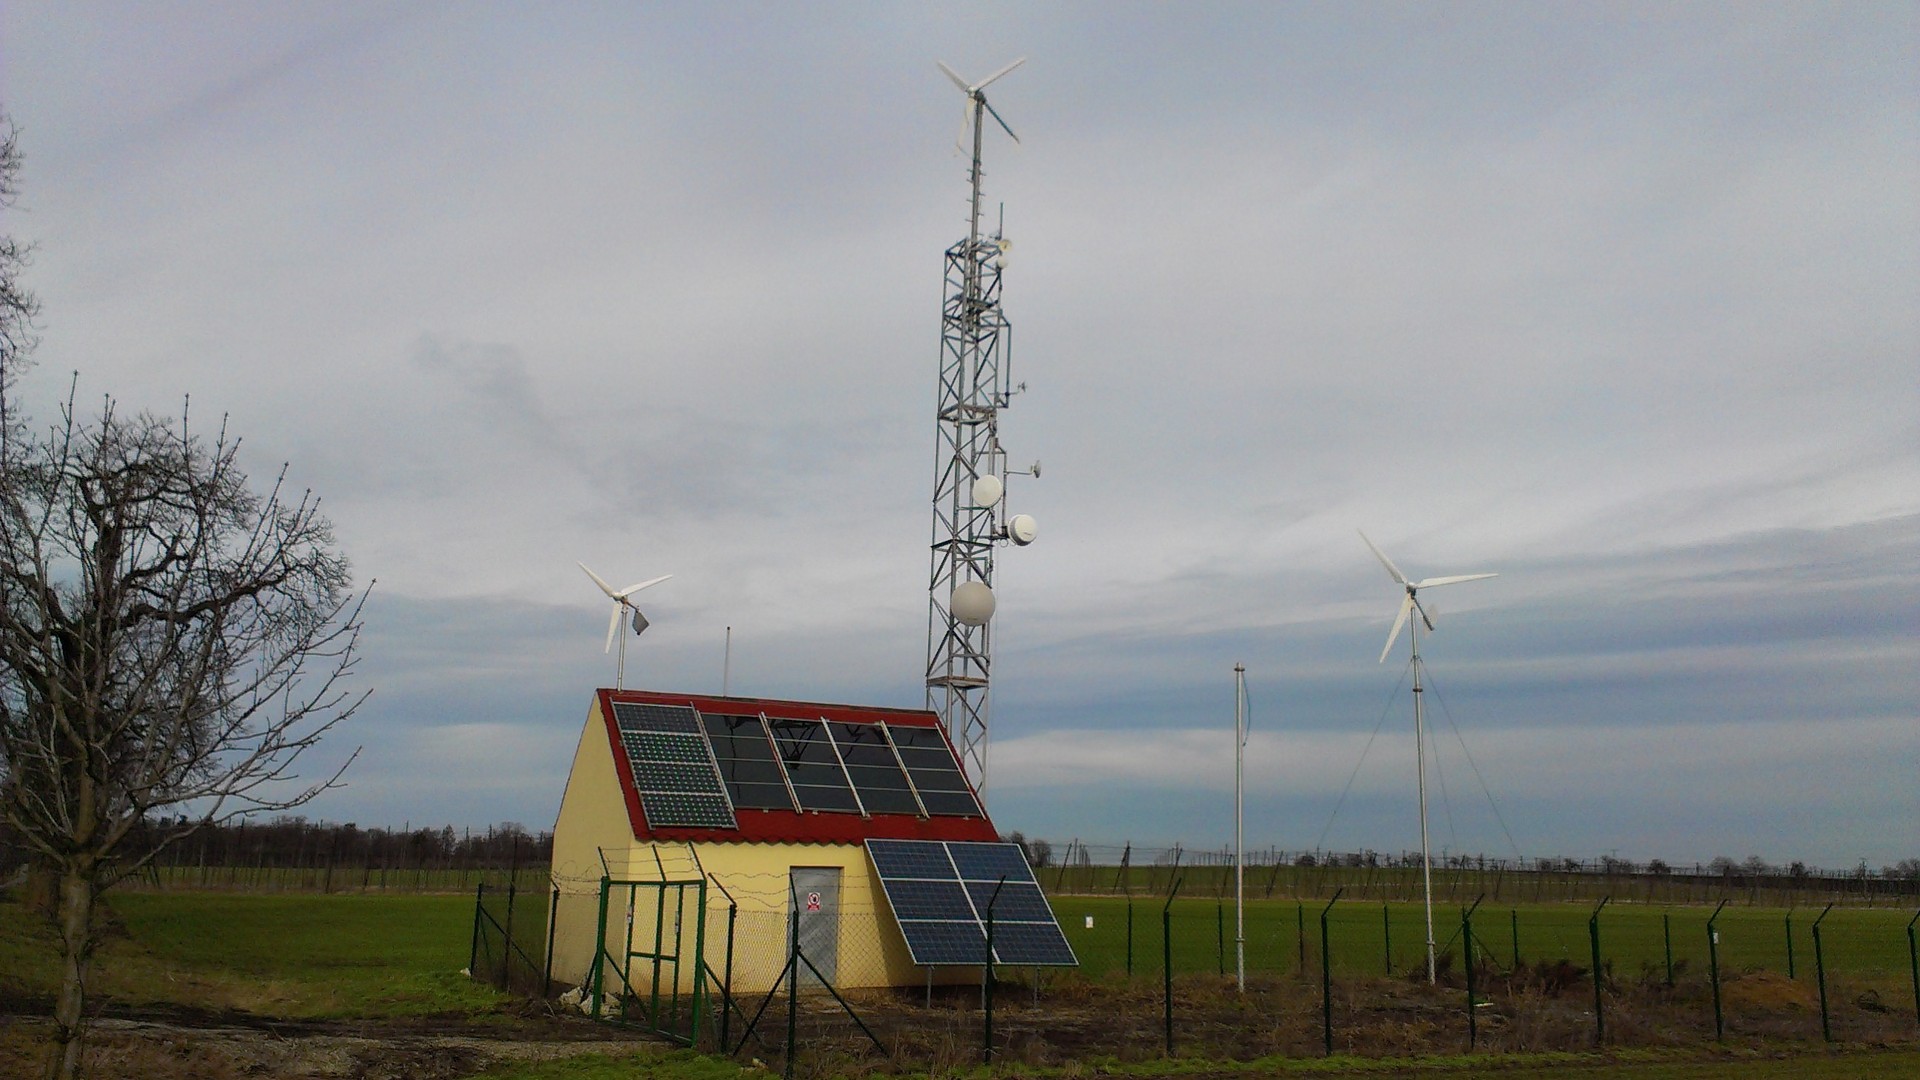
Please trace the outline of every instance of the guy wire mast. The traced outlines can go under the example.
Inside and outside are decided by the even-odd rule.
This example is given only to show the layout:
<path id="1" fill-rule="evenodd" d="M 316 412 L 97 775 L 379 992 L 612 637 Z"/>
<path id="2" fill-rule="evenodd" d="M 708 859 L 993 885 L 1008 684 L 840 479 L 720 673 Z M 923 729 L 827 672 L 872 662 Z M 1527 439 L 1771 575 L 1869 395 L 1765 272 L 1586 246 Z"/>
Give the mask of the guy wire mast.
<path id="1" fill-rule="evenodd" d="M 1025 62 L 1024 57 L 971 85 L 942 63 L 938 66 L 967 95 L 962 123 L 972 127 L 968 237 L 946 250 L 933 512 L 926 677 L 927 708 L 937 714 L 976 788 L 984 795 L 986 785 L 995 543 L 1009 541 L 1024 546 L 1035 538 L 1038 526 L 1028 515 L 1014 515 L 1001 524 L 1008 467 L 998 436 L 998 415 L 1016 391 L 1010 380 L 1010 326 L 1001 308 L 1001 274 L 1010 245 L 997 228 L 991 236 L 981 236 L 981 154 L 984 116 L 990 115 L 1017 144 L 1018 138 L 982 94 L 983 88 Z M 1038 462 L 1021 472 L 1038 477 Z"/>

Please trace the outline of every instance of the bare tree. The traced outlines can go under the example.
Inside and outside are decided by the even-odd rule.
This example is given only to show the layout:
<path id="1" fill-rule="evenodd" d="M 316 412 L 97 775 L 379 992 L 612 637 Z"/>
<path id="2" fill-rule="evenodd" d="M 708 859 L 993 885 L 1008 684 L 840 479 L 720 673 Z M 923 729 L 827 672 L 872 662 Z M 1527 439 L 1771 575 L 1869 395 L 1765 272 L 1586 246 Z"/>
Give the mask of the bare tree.
<path id="1" fill-rule="evenodd" d="M 52 908 L 63 964 L 48 1077 L 72 1077 L 80 1065 L 87 977 L 96 940 L 95 903 L 101 893 L 195 829 L 253 813 L 298 807 L 333 785 L 351 760 L 304 780 L 294 769 L 307 750 L 366 699 L 348 689 L 366 593 L 352 590 L 349 567 L 315 496 L 284 493 L 285 469 L 264 494 L 255 493 L 237 462 L 238 443 L 221 426 L 208 442 L 187 420 L 122 415 L 108 398 L 96 417 L 82 418 L 70 396 L 57 423 L 34 435 L 11 404 L 11 380 L 0 386 L 0 602 L 0 820 L 56 890 Z"/>
<path id="2" fill-rule="evenodd" d="M 32 320 L 37 311 L 36 301 L 19 280 L 30 253 L 30 247 L 18 241 L 8 233 L 0 232 L 0 426 L 12 423 L 11 413 L 6 410 L 5 390 L 13 383 L 32 348 Z M 17 181 L 20 162 L 15 128 L 4 110 L 0 110 L 0 212 L 12 206 L 17 194 Z"/>
<path id="3" fill-rule="evenodd" d="M 335 783 L 345 766 L 302 781 L 293 766 L 318 739 L 366 700 L 341 682 L 353 667 L 364 594 L 351 591 L 349 568 L 312 493 L 286 498 L 279 478 L 264 496 L 254 493 L 236 462 L 237 443 L 222 431 L 206 443 L 182 420 L 121 416 L 108 400 L 97 419 L 82 422 L 70 402 L 49 435 L 8 449 L 6 482 L 0 486 L 0 817 L 57 886 L 56 922 L 64 960 L 51 1076 L 71 1076 L 78 1062 L 86 978 L 94 943 L 94 903 L 100 893 L 199 826 L 303 804 Z"/>

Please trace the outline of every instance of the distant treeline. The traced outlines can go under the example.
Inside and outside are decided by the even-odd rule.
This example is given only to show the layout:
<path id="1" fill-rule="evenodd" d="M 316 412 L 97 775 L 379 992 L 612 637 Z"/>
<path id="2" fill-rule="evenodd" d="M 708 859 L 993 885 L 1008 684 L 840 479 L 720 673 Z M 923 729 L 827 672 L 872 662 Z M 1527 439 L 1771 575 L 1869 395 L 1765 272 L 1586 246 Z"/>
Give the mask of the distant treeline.
<path id="1" fill-rule="evenodd" d="M 531 833 L 520 823 L 508 822 L 478 830 L 442 827 L 360 828 L 357 824 L 311 821 L 301 816 L 282 816 L 260 821 L 202 827 L 164 849 L 153 864 L 160 869 L 194 867 L 268 870 L 401 871 L 502 872 L 549 865 L 552 849 L 551 832 Z M 27 852 L 0 829 L 0 873 L 10 873 L 29 860 Z M 136 851 L 144 845 L 137 841 L 130 847 Z M 157 821 L 146 828 L 161 828 Z"/>

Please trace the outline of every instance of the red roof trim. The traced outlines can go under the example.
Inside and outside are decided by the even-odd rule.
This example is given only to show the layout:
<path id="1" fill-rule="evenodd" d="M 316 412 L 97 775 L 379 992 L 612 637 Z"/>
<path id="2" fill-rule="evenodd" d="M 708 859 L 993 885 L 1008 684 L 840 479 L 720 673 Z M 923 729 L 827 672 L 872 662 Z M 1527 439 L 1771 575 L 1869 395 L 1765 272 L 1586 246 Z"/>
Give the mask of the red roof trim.
<path id="1" fill-rule="evenodd" d="M 941 730 L 936 715 L 930 711 L 765 699 L 600 689 L 596 693 L 635 838 L 677 842 L 728 843 L 809 843 L 856 844 L 868 839 L 997 840 L 997 833 L 989 818 L 879 814 L 863 817 L 856 813 L 754 809 L 736 809 L 738 829 L 648 828 L 612 707 L 613 703 L 689 705 L 703 714 L 757 715 L 763 712 L 772 718 L 821 719 Z"/>

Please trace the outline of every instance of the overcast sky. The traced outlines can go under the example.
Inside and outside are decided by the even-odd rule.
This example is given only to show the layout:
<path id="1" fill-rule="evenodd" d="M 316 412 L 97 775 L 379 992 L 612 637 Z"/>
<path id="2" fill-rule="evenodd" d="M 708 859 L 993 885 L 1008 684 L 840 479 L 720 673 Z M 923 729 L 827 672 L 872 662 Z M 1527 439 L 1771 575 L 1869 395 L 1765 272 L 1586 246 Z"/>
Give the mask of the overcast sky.
<path id="1" fill-rule="evenodd" d="M 230 415 L 258 475 L 279 467 L 321 493 L 361 579 L 376 578 L 363 674 L 375 697 L 326 750 L 366 749 L 348 781 L 308 813 L 362 824 L 552 822 L 592 688 L 612 683 L 604 604 L 575 559 L 622 583 L 674 572 L 645 598 L 653 627 L 630 655 L 630 685 L 715 693 L 730 625 L 736 693 L 902 706 L 921 704 L 943 249 L 965 234 L 965 163 L 953 149 L 964 101 L 934 60 L 974 77 L 1028 56 L 990 95 L 1024 144 L 987 136 L 988 200 L 1005 206 L 1014 378 L 1029 383 L 1001 423 L 1014 462 L 1043 461 L 1042 479 L 1015 478 L 1009 505 L 1040 519 L 1040 542 L 1000 558 L 989 807 L 1001 829 L 1099 843 L 1222 845 L 1231 837 L 1233 663 L 1245 662 L 1255 710 L 1247 761 L 1250 845 L 1417 850 L 1406 651 L 1377 663 L 1399 596 L 1354 531 L 1363 527 L 1412 576 L 1493 571 L 1501 577 L 1433 592 L 1434 847 L 1452 851 L 1885 864 L 1920 851 L 1920 17 L 1912 4 L 941 5 L 51 4 L 11 1 L 0 12 L 0 99 L 21 130 L 23 196 L 4 228 L 39 247 L 28 281 L 45 308 L 27 403 L 46 417 L 68 381 L 148 409 Z"/>

